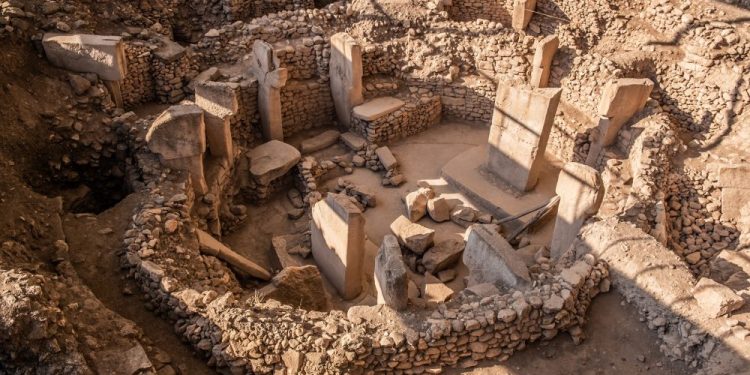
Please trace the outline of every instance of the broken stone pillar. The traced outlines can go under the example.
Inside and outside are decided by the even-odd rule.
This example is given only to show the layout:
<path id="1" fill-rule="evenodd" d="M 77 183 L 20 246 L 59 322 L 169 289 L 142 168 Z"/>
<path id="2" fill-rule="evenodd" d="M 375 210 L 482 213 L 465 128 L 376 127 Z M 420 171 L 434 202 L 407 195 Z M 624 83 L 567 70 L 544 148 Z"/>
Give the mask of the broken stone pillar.
<path id="1" fill-rule="evenodd" d="M 513 8 L 512 21 L 512 26 L 515 30 L 520 31 L 524 31 L 531 19 L 536 6 L 536 0 L 514 0 Z"/>
<path id="2" fill-rule="evenodd" d="M 362 62 L 362 50 L 360 44 L 349 35 L 343 32 L 335 34 L 331 38 L 331 53 L 329 66 L 330 74 L 330 86 L 336 112 L 339 123 L 349 128 L 352 110 L 354 107 L 363 103 L 362 82 L 363 71 Z"/>
<path id="3" fill-rule="evenodd" d="M 721 202 L 722 220 L 728 220 L 733 219 L 737 220 L 741 218 L 741 209 L 747 205 L 750 200 L 750 164 L 744 164 L 735 166 L 724 166 L 719 169 L 719 185 L 721 188 Z"/>
<path id="4" fill-rule="evenodd" d="M 408 277 L 400 246 L 396 237 L 392 235 L 385 235 L 375 260 L 374 275 L 378 304 L 385 304 L 397 310 L 402 310 L 407 307 L 408 297 Z"/>
<path id="5" fill-rule="evenodd" d="M 170 107 L 157 117 L 147 132 L 146 141 L 150 150 L 159 155 L 161 163 L 170 168 L 189 171 L 194 189 L 198 194 L 204 194 L 208 191 L 203 169 L 203 155 L 206 149 L 205 128 L 203 110 L 195 105 L 176 105 Z"/>
<path id="6" fill-rule="evenodd" d="M 221 157 L 229 165 L 233 159 L 234 155 L 231 130 L 230 118 L 237 113 L 239 108 L 236 91 L 239 87 L 239 83 L 204 81 L 195 83 L 195 103 L 205 111 L 206 136 L 210 153 L 215 156 Z"/>
<path id="7" fill-rule="evenodd" d="M 565 165 L 560 173 L 556 187 L 556 192 L 560 198 L 554 230 L 550 248 L 551 257 L 556 260 L 570 247 L 577 236 L 585 220 L 597 212 L 602 202 L 604 194 L 604 187 L 600 174 L 593 168 L 579 163 L 571 162 Z"/>
<path id="8" fill-rule="evenodd" d="M 362 264 L 365 248 L 364 215 L 360 210 L 347 196 L 338 194 L 328 194 L 326 198 L 314 204 L 312 208 L 311 237 L 313 256 L 319 268 L 346 301 L 358 296 L 362 288 Z"/>
<path id="9" fill-rule="evenodd" d="M 281 68 L 279 60 L 270 44 L 260 40 L 256 40 L 253 46 L 253 60 L 252 71 L 257 79 L 259 84 L 258 93 L 258 102 L 263 134 L 266 140 L 284 140 L 282 122 L 281 93 L 281 89 L 286 83 L 288 73 L 286 68 Z"/>
<path id="10" fill-rule="evenodd" d="M 199 243 L 199 248 L 201 252 L 222 259 L 240 271 L 246 274 L 266 281 L 271 279 L 271 273 L 263 267 L 235 252 L 209 234 L 202 230 L 196 228 L 196 232 Z"/>
<path id="11" fill-rule="evenodd" d="M 603 92 L 598 108 L 599 120 L 595 137 L 585 163 L 593 166 L 596 162 L 602 149 L 614 143 L 620 129 L 630 118 L 645 107 L 654 85 L 652 81 L 646 78 L 640 79 L 634 78 L 630 79 L 617 79 L 609 81 Z"/>
<path id="12" fill-rule="evenodd" d="M 551 35 L 538 42 L 535 46 L 535 52 L 532 64 L 532 70 L 530 82 L 530 85 L 535 88 L 544 88 L 548 86 L 549 79 L 552 68 L 552 63 L 557 50 L 559 46 L 559 38 L 555 35 Z"/>
<path id="13" fill-rule="evenodd" d="M 489 139 L 489 149 L 486 167 L 490 172 L 499 177 L 520 191 L 527 191 L 532 189 L 537 182 L 539 173 L 544 161 L 544 154 L 553 123 L 555 114 L 560 100 L 562 88 L 545 88 L 515 87 L 500 85 L 498 88 Z"/>
<path id="14" fill-rule="evenodd" d="M 527 267 L 522 259 L 505 239 L 498 233 L 496 225 L 476 224 L 469 227 L 469 233 L 462 260 L 469 270 L 469 286 L 486 283 L 493 283 L 500 282 L 504 285 L 511 288 L 523 287 L 531 281 Z"/>

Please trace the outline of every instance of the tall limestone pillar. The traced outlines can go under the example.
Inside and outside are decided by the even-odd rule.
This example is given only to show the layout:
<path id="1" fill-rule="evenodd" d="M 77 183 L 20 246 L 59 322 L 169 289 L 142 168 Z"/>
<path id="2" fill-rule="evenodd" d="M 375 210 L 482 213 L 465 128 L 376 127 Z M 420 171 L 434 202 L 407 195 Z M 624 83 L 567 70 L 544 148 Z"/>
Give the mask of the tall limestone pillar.
<path id="1" fill-rule="evenodd" d="M 330 78 L 330 86 L 336 112 L 339 123 L 348 128 L 350 124 L 352 109 L 357 106 L 363 103 L 363 89 L 362 78 L 363 74 L 362 59 L 362 50 L 358 42 L 346 33 L 337 33 L 331 37 Z"/>
<path id="2" fill-rule="evenodd" d="M 252 71 L 258 80 L 259 87 L 258 92 L 259 109 L 263 135 L 266 140 L 276 140 L 283 141 L 284 137 L 282 123 L 281 93 L 281 89 L 286 83 L 288 75 L 286 68 L 281 68 L 279 60 L 275 54 L 271 45 L 261 40 L 256 40 L 253 46 L 254 60 L 253 59 Z"/>

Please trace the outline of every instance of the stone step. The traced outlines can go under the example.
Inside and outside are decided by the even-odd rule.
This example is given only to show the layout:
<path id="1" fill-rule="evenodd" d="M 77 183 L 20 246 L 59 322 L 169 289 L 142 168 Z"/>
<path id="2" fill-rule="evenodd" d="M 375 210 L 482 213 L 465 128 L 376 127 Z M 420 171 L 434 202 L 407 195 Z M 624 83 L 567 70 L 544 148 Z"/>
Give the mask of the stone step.
<path id="1" fill-rule="evenodd" d="M 366 102 L 361 105 L 354 107 L 353 114 L 357 118 L 368 121 L 372 121 L 387 115 L 401 108 L 406 103 L 403 101 L 393 97 L 380 97 Z"/>

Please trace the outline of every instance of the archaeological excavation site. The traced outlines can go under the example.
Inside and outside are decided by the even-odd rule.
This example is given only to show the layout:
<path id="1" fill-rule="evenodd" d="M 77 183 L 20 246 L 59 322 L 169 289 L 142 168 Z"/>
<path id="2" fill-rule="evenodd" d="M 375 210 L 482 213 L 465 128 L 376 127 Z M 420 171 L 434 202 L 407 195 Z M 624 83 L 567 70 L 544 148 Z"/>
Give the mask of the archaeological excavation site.
<path id="1" fill-rule="evenodd" d="M 750 0 L 0 0 L 0 374 L 276 374 L 472 374 L 476 375 L 663 374 L 750 374 L 750 110 Z"/>

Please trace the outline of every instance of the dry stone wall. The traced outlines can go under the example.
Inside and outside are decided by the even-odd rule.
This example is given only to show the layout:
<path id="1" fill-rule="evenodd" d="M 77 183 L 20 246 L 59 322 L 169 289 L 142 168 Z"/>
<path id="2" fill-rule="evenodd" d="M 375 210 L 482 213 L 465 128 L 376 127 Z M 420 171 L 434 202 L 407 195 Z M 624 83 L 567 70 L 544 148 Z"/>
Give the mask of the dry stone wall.
<path id="1" fill-rule="evenodd" d="M 371 143 L 384 143 L 388 141 L 409 136 L 414 135 L 439 122 L 441 117 L 441 105 L 440 98 L 429 93 L 412 96 L 406 99 L 404 106 L 397 110 L 384 116 L 370 121 L 352 116 L 352 122 L 351 129 L 364 137 Z"/>
<path id="2" fill-rule="evenodd" d="M 470 21 L 480 19 L 485 19 L 501 23 L 509 27 L 512 22 L 513 4 L 513 0 L 453 0 L 451 6 L 447 6 L 446 9 L 451 19 L 458 21 Z"/>
<path id="3" fill-rule="evenodd" d="M 298 43 L 286 43 L 282 46 L 277 45 L 273 47 L 280 62 L 280 66 L 287 69 L 289 79 L 296 80 L 306 80 L 318 76 L 327 74 L 327 58 L 330 53 L 330 46 L 320 35 L 313 38 L 304 38 Z M 320 68 L 325 67 L 325 69 Z"/>
<path id="4" fill-rule="evenodd" d="M 142 41 L 134 40 L 125 42 L 125 49 L 127 61 L 127 73 L 125 78 L 122 82 L 121 89 L 123 97 L 123 103 L 126 108 L 130 108 L 138 104 L 145 103 L 153 100 L 155 95 L 154 82 L 151 71 L 152 49 L 150 45 Z"/>
<path id="5" fill-rule="evenodd" d="M 331 125 L 335 116 L 330 87 L 326 81 L 322 82 L 310 80 L 304 81 L 289 81 L 281 90 L 282 123 L 285 137 L 291 136 L 303 130 Z"/>

